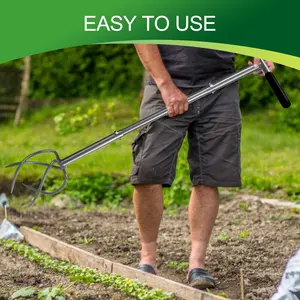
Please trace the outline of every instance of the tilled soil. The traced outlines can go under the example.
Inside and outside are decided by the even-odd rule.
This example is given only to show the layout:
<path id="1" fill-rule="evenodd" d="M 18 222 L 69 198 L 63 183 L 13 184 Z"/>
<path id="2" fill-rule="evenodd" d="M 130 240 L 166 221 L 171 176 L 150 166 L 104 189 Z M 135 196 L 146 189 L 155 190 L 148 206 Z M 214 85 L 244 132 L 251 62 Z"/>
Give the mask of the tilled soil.
<path id="1" fill-rule="evenodd" d="M 222 199 L 220 209 L 207 255 L 207 263 L 206 267 L 216 279 L 218 283 L 217 289 L 212 292 L 216 293 L 225 292 L 230 299 L 240 299 L 240 271 L 242 268 L 245 281 L 245 299 L 254 300 L 260 300 L 269 299 L 274 292 L 289 258 L 300 246 L 300 214 L 288 208 L 274 207 L 263 203 L 259 200 L 247 199 L 240 195 L 232 199 Z M 132 211 L 124 212 L 83 212 L 79 210 L 45 208 L 34 211 L 30 210 L 20 214 L 10 209 L 11 221 L 18 225 L 35 226 L 42 232 L 106 258 L 131 266 L 137 266 L 139 259 L 139 239 L 136 221 Z M 175 270 L 174 265 L 188 261 L 190 248 L 189 229 L 187 215 L 187 209 L 181 209 L 173 216 L 165 214 L 160 230 L 158 268 L 161 276 L 186 284 L 186 268 Z M 0 288 L 3 283 L 0 277 Z M 240 205 L 241 201 L 247 204 Z"/>
<path id="2" fill-rule="evenodd" d="M 31 262 L 24 258 L 16 254 L 12 251 L 6 250 L 4 247 L 0 246 L 0 300 L 10 299 L 10 297 L 13 293 L 21 288 L 29 286 L 33 286 L 40 290 L 47 287 L 52 287 L 60 285 L 64 288 L 67 288 L 66 292 L 69 299 L 84 299 L 88 300 L 101 299 L 133 299 L 120 292 L 107 288 L 99 284 L 89 284 L 89 285 L 77 283 L 73 285 L 66 276 L 45 269 L 35 263 Z"/>

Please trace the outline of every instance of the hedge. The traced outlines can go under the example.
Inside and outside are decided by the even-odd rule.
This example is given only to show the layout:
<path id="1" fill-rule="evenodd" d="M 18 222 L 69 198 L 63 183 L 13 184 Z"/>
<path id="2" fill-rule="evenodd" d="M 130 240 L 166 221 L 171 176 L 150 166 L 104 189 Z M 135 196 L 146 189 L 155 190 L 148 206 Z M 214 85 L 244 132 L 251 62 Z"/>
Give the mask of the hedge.
<path id="1" fill-rule="evenodd" d="M 139 92 L 142 83 L 143 69 L 141 64 L 137 56 L 133 45 L 89 45 L 78 47 L 64 49 L 40 54 L 32 56 L 32 66 L 30 98 L 40 99 L 51 98 L 67 98 L 98 97 L 102 94 L 108 94 L 112 95 L 121 93 L 134 92 Z M 268 85 L 263 79 L 256 76 L 250 76 L 240 81 L 241 106 L 243 110 L 253 111 L 268 106 L 269 104 L 273 105 L 277 101 Z M 300 72 L 283 66 L 277 65 L 275 74 L 289 95 L 295 96 L 295 91 L 299 90 Z M 237 69 L 247 66 L 248 57 L 237 55 L 236 62 Z M 22 61 L 18 60 L 7 64 L 12 65 L 22 68 Z"/>

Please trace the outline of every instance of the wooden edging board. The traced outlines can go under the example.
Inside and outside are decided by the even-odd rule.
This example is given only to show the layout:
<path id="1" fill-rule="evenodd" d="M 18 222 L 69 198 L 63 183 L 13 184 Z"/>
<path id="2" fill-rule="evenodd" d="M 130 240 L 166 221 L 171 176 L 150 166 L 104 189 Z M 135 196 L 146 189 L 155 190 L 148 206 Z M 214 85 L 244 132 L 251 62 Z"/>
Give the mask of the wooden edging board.
<path id="1" fill-rule="evenodd" d="M 123 276 L 129 279 L 138 281 L 152 288 L 155 288 L 170 292 L 181 298 L 191 300 L 224 300 L 225 298 L 214 295 L 201 291 L 180 283 L 155 275 L 150 274 L 125 265 L 108 260 L 56 239 L 52 237 L 27 227 L 21 227 L 20 230 L 24 236 L 26 242 L 42 251 L 51 255 L 52 257 L 68 261 L 69 263 L 94 269 L 102 273 L 112 273 Z"/>

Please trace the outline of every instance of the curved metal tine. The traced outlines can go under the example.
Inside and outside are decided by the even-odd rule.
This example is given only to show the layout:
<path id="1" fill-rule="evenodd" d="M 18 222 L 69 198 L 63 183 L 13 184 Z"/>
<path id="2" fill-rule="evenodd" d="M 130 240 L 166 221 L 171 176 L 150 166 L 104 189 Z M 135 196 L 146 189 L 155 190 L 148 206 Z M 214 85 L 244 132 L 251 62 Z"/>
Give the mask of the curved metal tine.
<path id="1" fill-rule="evenodd" d="M 23 163 L 23 165 L 26 164 L 31 164 L 44 166 L 48 167 L 47 166 L 50 164 L 41 162 L 29 161 L 27 161 Z M 6 167 L 6 168 L 16 166 L 20 164 L 22 162 L 18 162 L 11 164 L 7 166 Z M 53 166 L 54 169 L 58 169 L 61 170 L 62 168 L 57 166 Z"/>
<path id="2" fill-rule="evenodd" d="M 48 149 L 44 149 L 46 150 L 42 150 L 32 153 L 24 158 L 20 163 L 17 168 L 14 175 L 11 188 L 11 193 L 13 193 L 14 188 L 17 176 L 20 170 L 20 169 L 25 162 L 30 158 L 36 155 L 44 153 L 54 153 L 54 154 L 59 162 L 60 160 L 58 153 L 54 150 Z M 10 164 L 9 166 L 6 167 L 10 167 Z"/>
<path id="3" fill-rule="evenodd" d="M 45 171 L 38 188 L 37 189 L 34 197 L 32 201 L 29 206 L 29 207 L 33 207 L 32 206 L 36 201 L 41 191 L 43 186 L 46 179 L 46 177 L 51 168 L 52 168 L 53 164 L 57 163 L 59 164 L 61 163 L 57 160 L 53 160 L 49 165 Z"/>
<path id="4" fill-rule="evenodd" d="M 49 192 L 41 190 L 40 191 L 39 193 L 49 195 L 57 194 L 58 193 L 62 190 L 63 190 L 66 185 L 67 185 L 68 177 L 67 173 L 65 168 L 58 168 L 63 171 L 64 175 L 64 177 L 63 184 L 57 189 L 53 191 Z M 26 187 L 28 189 L 32 191 L 38 192 L 37 191 L 39 190 L 29 185 L 27 185 L 23 183 L 21 184 Z M 44 174 L 43 178 L 45 176 Z"/>

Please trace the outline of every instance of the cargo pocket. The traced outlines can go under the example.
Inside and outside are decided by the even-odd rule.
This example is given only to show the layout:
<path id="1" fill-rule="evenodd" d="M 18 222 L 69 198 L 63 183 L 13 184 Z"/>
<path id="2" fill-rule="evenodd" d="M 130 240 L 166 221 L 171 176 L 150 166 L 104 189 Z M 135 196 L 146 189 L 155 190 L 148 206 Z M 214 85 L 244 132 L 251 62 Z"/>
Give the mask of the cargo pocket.
<path id="1" fill-rule="evenodd" d="M 145 139 L 145 135 L 147 132 L 148 131 L 148 127 L 146 127 L 139 132 L 135 138 L 132 144 L 132 155 L 133 165 L 131 175 L 135 175 L 138 173 L 140 165 L 143 155 L 144 145 Z"/>

